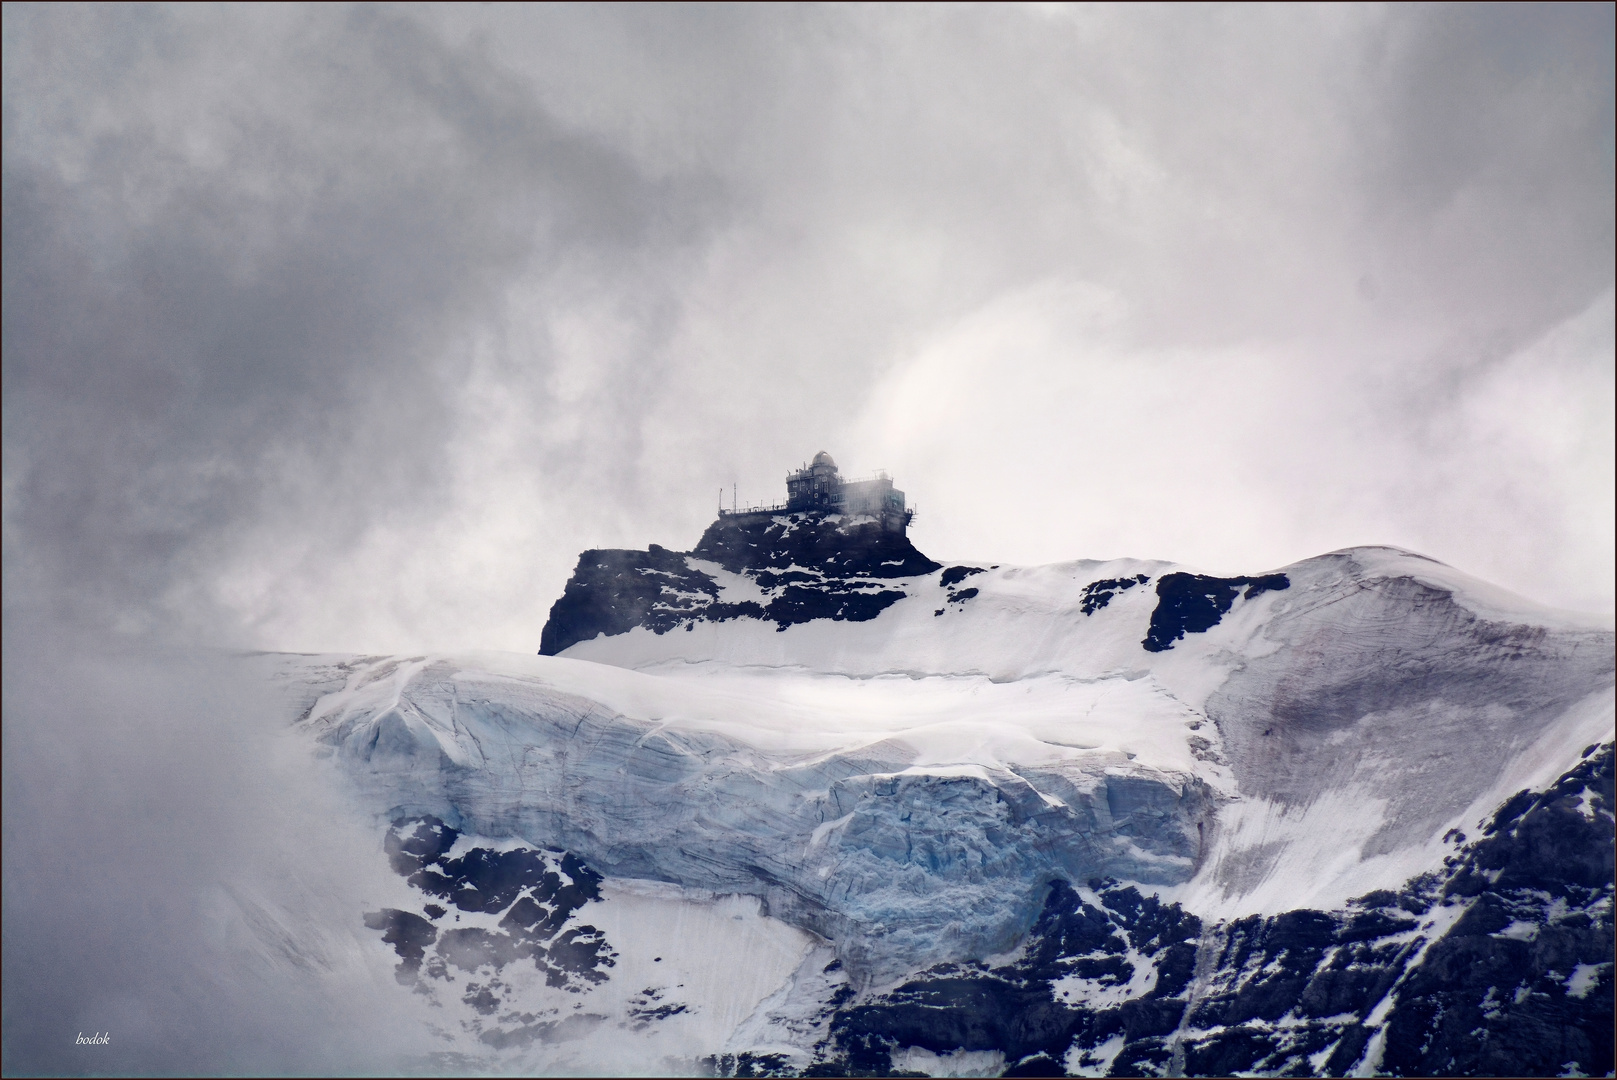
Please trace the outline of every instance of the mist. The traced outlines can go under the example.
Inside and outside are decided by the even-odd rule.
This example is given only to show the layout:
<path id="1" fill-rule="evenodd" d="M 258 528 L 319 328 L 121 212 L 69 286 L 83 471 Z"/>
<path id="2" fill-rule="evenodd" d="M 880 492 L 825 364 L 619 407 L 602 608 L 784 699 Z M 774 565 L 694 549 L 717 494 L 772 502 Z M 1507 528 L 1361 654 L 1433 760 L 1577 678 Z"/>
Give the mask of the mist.
<path id="1" fill-rule="evenodd" d="M 8 625 L 4 653 L 4 933 L 5 1069 L 23 1075 L 309 1074 L 399 1072 L 437 1049 L 385 960 L 369 943 L 357 913 L 383 900 L 392 885 L 371 815 L 342 792 L 330 770 L 286 730 L 286 713 L 249 657 L 221 652 L 148 648 L 122 641 L 13 634 Z"/>
<path id="2" fill-rule="evenodd" d="M 286 718 L 223 649 L 375 652 L 470 647 L 530 652 L 582 549 L 694 545 L 722 492 L 773 503 L 788 471 L 824 448 L 852 475 L 887 467 L 919 512 L 911 537 L 933 559 L 1027 563 L 1126 556 L 1172 560 L 1213 573 L 1256 573 L 1351 544 L 1402 545 L 1550 606 L 1609 613 L 1614 604 L 1614 31 L 1611 5 L 1175 6 L 6 6 L 3 15 L 3 452 L 7 1071 L 84 1072 L 104 1067 L 62 1054 L 74 1031 L 117 1028 L 120 1072 L 390 1070 L 369 1040 L 415 1054 L 410 1025 L 379 1033 L 367 1005 L 391 976 L 331 937 L 320 978 L 198 926 L 238 926 L 262 876 L 307 875 L 299 926 L 348 925 L 367 885 L 330 868 L 369 865 L 377 839 L 282 734 Z M 346 822 L 314 853 L 290 841 L 324 816 Z"/>

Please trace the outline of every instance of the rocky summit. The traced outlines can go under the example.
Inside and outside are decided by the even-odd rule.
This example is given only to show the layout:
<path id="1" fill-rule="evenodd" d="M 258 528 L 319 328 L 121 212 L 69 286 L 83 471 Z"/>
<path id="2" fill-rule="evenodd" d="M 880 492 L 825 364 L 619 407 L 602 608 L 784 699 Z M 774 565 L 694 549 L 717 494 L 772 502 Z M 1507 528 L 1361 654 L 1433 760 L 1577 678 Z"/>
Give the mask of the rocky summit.
<path id="1" fill-rule="evenodd" d="M 941 567 L 918 552 L 903 532 L 888 529 L 876 518 L 812 511 L 797 513 L 724 516 L 708 527 L 692 552 L 673 552 L 654 544 L 646 551 L 610 549 L 584 551 L 562 597 L 554 604 L 541 635 L 541 655 L 555 655 L 581 641 L 643 627 L 658 634 L 692 626 L 698 620 L 717 622 L 743 618 L 772 622 L 779 629 L 817 619 L 860 621 L 872 619 L 906 594 L 889 587 L 893 579 L 930 573 Z M 743 577 L 756 587 L 755 598 L 726 599 L 721 576 Z"/>

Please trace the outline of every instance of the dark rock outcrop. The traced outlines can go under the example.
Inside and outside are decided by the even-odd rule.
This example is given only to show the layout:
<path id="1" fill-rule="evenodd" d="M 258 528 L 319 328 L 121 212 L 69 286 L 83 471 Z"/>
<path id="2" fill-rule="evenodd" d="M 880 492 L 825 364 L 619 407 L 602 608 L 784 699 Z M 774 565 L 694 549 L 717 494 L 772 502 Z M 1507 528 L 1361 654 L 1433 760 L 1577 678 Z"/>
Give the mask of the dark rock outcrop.
<path id="1" fill-rule="evenodd" d="M 1131 577 L 1098 580 L 1089 584 L 1084 588 L 1081 609 L 1086 616 L 1092 615 L 1097 611 L 1105 608 L 1115 596 L 1136 586 L 1148 583 L 1150 579 L 1148 575 L 1140 574 Z"/>
<path id="2" fill-rule="evenodd" d="M 1289 589 L 1290 581 L 1285 574 L 1278 573 L 1255 577 L 1220 578 L 1179 572 L 1162 575 L 1157 584 L 1158 604 L 1152 614 L 1148 631 L 1142 644 L 1146 651 L 1164 652 L 1187 633 L 1202 633 L 1217 625 L 1239 597 L 1250 599 L 1266 591 Z"/>
<path id="3" fill-rule="evenodd" d="M 1134 1059 L 1167 1058 L 1162 1039 L 1176 1029 L 1184 1012 L 1202 926 L 1196 917 L 1111 881 L 1091 881 L 1091 899 L 1086 900 L 1066 881 L 1051 881 L 1042 914 L 1030 934 L 1021 959 L 997 969 L 981 964 L 941 965 L 875 999 L 845 1006 L 831 1018 L 822 1067 L 827 1075 L 890 1075 L 892 1052 L 914 1046 L 942 1055 L 961 1051 L 1000 1051 L 1011 1068 L 1005 1075 L 1062 1075 L 1069 1048 L 1079 1047 L 1081 1063 L 1090 1065 L 1123 1049 Z"/>
<path id="4" fill-rule="evenodd" d="M 478 1014 L 479 1039 L 495 1048 L 574 1037 L 600 1017 L 581 1015 L 546 1021 L 510 1011 L 505 996 L 510 988 L 499 977 L 510 964 L 531 963 L 550 986 L 577 993 L 606 981 L 617 956 L 601 931 L 574 918 L 585 905 L 600 900 L 601 876 L 572 854 L 521 847 L 503 851 L 476 846 L 455 859 L 448 856 L 461 833 L 438 818 L 428 815 L 395 819 L 383 844 L 392 869 L 424 896 L 442 900 L 462 912 L 501 916 L 494 927 L 435 925 L 451 912 L 438 904 L 423 904 L 424 915 L 391 907 L 363 914 L 365 927 L 378 931 L 400 958 L 395 974 L 399 983 L 421 989 L 456 985 L 456 972 L 472 977 L 460 992 L 462 1001 Z"/>
<path id="5" fill-rule="evenodd" d="M 985 573 L 984 568 L 960 565 L 947 568 L 940 576 L 939 581 L 940 587 L 951 588 L 959 584 L 968 577 L 977 574 Z"/>
<path id="6" fill-rule="evenodd" d="M 735 515 L 719 518 L 704 533 L 691 554 L 698 558 L 713 561 L 732 573 L 755 572 L 766 587 L 772 576 L 759 572 L 796 570 L 832 577 L 901 578 L 929 574 L 941 566 L 918 552 L 904 533 L 885 529 L 873 519 L 812 512 L 788 514 Z"/>
<path id="7" fill-rule="evenodd" d="M 1613 753 L 1609 744 L 1542 793 L 1523 792 L 1505 804 L 1486 828 L 1484 837 L 1463 851 L 1442 891 L 1447 899 L 1472 898 L 1464 915 L 1407 976 L 1387 1025 L 1382 1070 L 1394 1075 L 1570 1075 L 1570 1065 L 1589 1076 L 1609 1075 L 1613 1069 Z"/>
<path id="8" fill-rule="evenodd" d="M 707 529 L 691 553 L 673 552 L 653 544 L 649 550 L 592 550 L 584 553 L 541 634 L 541 655 L 552 655 L 599 635 L 614 636 L 641 626 L 659 635 L 697 622 L 749 618 L 775 623 L 778 629 L 818 619 L 861 621 L 871 619 L 907 594 L 886 584 L 896 579 L 931 574 L 941 567 L 917 551 L 904 533 L 884 528 L 878 520 L 814 512 L 725 515 Z M 700 561 L 752 579 L 767 598 L 727 602 L 715 577 L 694 565 Z"/>
<path id="9" fill-rule="evenodd" d="M 600 635 L 615 636 L 641 625 L 661 634 L 704 612 L 721 591 L 710 576 L 690 568 L 687 555 L 653 545 L 646 551 L 611 549 L 584 551 L 562 597 L 555 602 L 541 634 L 541 655 L 555 655 L 571 645 Z"/>

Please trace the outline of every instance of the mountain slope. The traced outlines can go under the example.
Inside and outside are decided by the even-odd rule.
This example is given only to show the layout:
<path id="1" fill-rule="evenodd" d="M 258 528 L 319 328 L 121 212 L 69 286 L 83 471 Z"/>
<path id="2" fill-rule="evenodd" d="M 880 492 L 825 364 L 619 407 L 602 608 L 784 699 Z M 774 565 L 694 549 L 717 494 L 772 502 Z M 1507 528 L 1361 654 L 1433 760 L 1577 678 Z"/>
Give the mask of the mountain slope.
<path id="1" fill-rule="evenodd" d="M 1610 1043 L 1595 1036 L 1610 1013 L 1612 632 L 1600 623 L 1538 608 L 1424 558 L 1391 549 L 1348 549 L 1263 574 L 1221 579 L 1147 562 L 943 567 L 852 522 L 742 522 L 695 552 L 587 553 L 545 633 L 548 655 L 278 658 L 307 731 L 394 833 L 435 821 L 462 839 L 424 878 L 416 906 L 367 915 L 424 993 L 466 970 L 463 1029 L 542 1068 L 564 1043 L 581 1053 L 615 1023 L 716 1071 L 1070 1070 L 1086 1074 L 1391 1071 L 1418 1074 L 1563 1058 L 1584 1071 L 1610 1069 Z M 748 1005 L 715 1006 L 678 980 L 569 1023 L 561 1004 L 518 1006 L 554 975 L 581 1002 L 622 998 L 626 965 L 652 963 L 600 917 L 649 880 L 698 921 L 723 897 L 752 897 L 743 925 L 795 927 L 780 964 Z M 433 883 L 496 865 L 524 844 L 539 854 L 515 861 L 537 877 L 450 937 L 433 911 L 481 894 Z M 545 899 L 601 875 L 601 901 Z M 530 991 L 510 984 L 509 972 L 533 967 Z M 1466 1041 L 1493 1031 L 1486 1054 Z M 1548 836 L 1561 856 L 1535 857 Z"/>

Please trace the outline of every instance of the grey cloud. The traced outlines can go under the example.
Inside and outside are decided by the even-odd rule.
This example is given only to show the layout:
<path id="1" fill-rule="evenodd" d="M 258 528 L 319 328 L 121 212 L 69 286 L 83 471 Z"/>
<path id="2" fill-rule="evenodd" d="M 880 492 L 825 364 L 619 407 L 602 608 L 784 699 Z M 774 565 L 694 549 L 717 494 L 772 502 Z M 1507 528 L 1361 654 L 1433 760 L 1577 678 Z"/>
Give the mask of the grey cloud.
<path id="1" fill-rule="evenodd" d="M 243 658 L 157 649 L 18 626 L 8 620 L 5 645 L 4 730 L 4 1065 L 7 1073 L 38 1075 L 342 1074 L 398 1071 L 435 1048 L 421 1028 L 383 1005 L 387 973 L 366 970 L 356 912 L 388 886 L 379 869 L 375 834 L 323 778 L 318 764 L 284 738 L 284 720 Z M 109 1046 L 80 1046 L 78 1034 L 109 1033 Z"/>
<path id="2" fill-rule="evenodd" d="M 1124 313 L 1111 338 L 1156 355 L 1227 356 L 1287 343 L 1292 382 L 1232 387 L 1252 418 L 1279 415 L 1295 397 L 1336 404 L 1274 437 L 1277 462 L 1321 462 L 1376 491 L 1320 511 L 1306 467 L 1277 466 L 1272 481 L 1328 545 L 1414 536 L 1457 558 L 1443 519 L 1536 520 L 1543 507 L 1481 494 L 1460 515 L 1423 508 L 1394 477 L 1463 467 L 1463 456 L 1425 437 L 1517 351 L 1591 305 L 1612 282 L 1612 13 L 1603 6 L 918 8 L 820 7 L 34 8 L 10 5 L 5 20 L 5 338 L 6 601 L 67 609 L 96 624 L 182 627 L 276 644 L 375 647 L 444 639 L 526 648 L 581 546 L 694 540 L 720 483 L 768 499 L 783 469 L 817 449 L 876 453 L 871 396 L 957 322 L 1047 281 L 1111 289 Z M 1207 559 L 1175 530 L 1132 516 L 1131 554 Z M 1038 473 L 1054 497 L 1076 499 L 1067 463 L 1019 460 L 993 466 Z M 1017 416 L 982 412 L 956 437 L 990 452 Z M 1186 410 L 1181 452 L 1197 455 L 1227 417 Z M 931 475 L 911 493 L 924 503 L 972 498 Z M 1098 540 L 1049 527 L 1030 544 L 1040 550 Z M 963 543 L 938 514 L 922 546 Z M 1130 506 L 1099 499 L 1085 513 L 1120 521 Z M 1555 570 L 1558 600 L 1577 592 L 1574 572 Z"/>
<path id="3" fill-rule="evenodd" d="M 1479 301 L 1486 297 L 1486 328 L 1510 334 L 1515 345 L 1583 307 L 1609 278 L 1613 233 L 1613 12 L 1597 5 L 1503 5 L 1416 8 L 1406 23 L 1393 23 L 1381 39 L 1388 113 L 1400 121 L 1373 134 L 1364 168 L 1368 190 L 1367 221 L 1410 266 L 1394 280 L 1426 283 L 1417 298 L 1457 321 L 1483 322 Z"/>
<path id="4" fill-rule="evenodd" d="M 349 542 L 374 514 L 405 501 L 430 513 L 445 481 L 442 464 L 456 390 L 466 376 L 468 329 L 497 313 L 500 290 L 515 275 L 578 251 L 610 265 L 701 226 L 704 192 L 644 178 L 622 154 L 552 120 L 523 89 L 464 51 L 451 51 L 409 19 L 361 8 L 336 14 L 304 10 L 284 25 L 239 27 L 227 12 L 174 9 L 8 13 L 7 67 L 18 61 L 6 93 L 5 264 L 5 374 L 9 536 L 28 575 L 8 578 L 7 593 L 88 607 L 91 618 L 167 619 L 164 602 L 258 519 L 296 516 L 317 557 Z M 67 138 L 53 124 L 111 111 L 117 123 Z M 213 48 L 241 48 L 220 73 L 208 64 Z M 82 55 L 102 48 L 120 61 L 103 66 Z M 187 126 L 172 131 L 172 114 L 194 109 Z M 62 168 L 61 142 L 82 161 Z M 74 79 L 50 78 L 70 63 Z"/>

